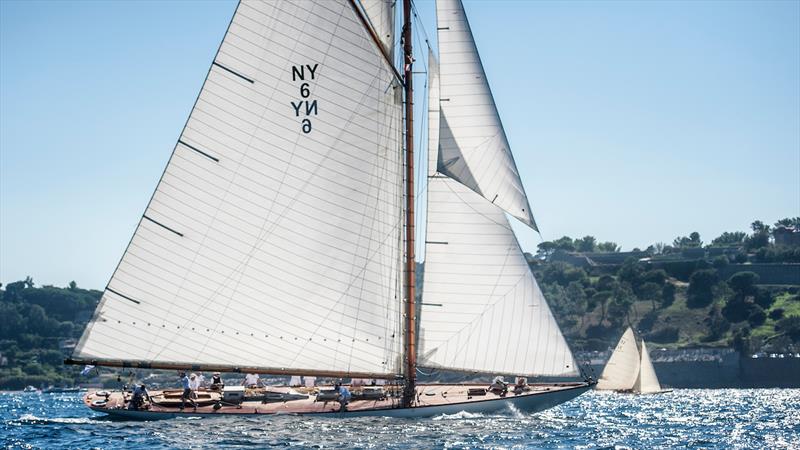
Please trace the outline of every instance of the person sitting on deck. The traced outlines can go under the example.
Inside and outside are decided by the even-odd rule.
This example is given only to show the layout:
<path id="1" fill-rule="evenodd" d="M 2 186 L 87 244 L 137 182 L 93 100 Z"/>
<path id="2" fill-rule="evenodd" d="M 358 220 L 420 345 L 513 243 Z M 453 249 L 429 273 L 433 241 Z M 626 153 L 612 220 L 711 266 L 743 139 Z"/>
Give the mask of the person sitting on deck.
<path id="1" fill-rule="evenodd" d="M 128 406 L 129 409 L 134 410 L 141 410 L 144 404 L 144 400 L 151 401 L 151 399 L 148 392 L 147 392 L 145 384 L 135 386 L 132 397 Z"/>
<path id="2" fill-rule="evenodd" d="M 224 387 L 224 383 L 222 380 L 219 372 L 215 372 L 212 376 L 212 382 L 210 388 L 212 390 L 219 391 L 217 390 L 222 390 Z"/>
<path id="3" fill-rule="evenodd" d="M 185 372 L 180 372 L 179 375 L 181 384 L 183 391 L 181 398 L 181 405 L 180 410 L 182 411 L 185 406 L 186 400 L 190 401 L 194 407 L 195 412 L 197 408 L 195 401 L 192 398 L 192 394 L 191 383 L 189 378 Z"/>
<path id="4" fill-rule="evenodd" d="M 337 382 L 334 387 L 334 389 L 337 393 L 337 400 L 340 404 L 340 411 L 344 412 L 347 410 L 346 406 L 352 397 L 351 393 L 346 387 L 341 385 L 341 383 Z"/>
<path id="5" fill-rule="evenodd" d="M 531 390 L 530 386 L 527 383 L 527 378 L 523 377 L 517 377 L 516 383 L 514 387 L 513 392 L 516 394 L 520 394 Z"/>
<path id="6" fill-rule="evenodd" d="M 508 386 L 501 375 L 494 378 L 494 379 L 491 385 L 489 386 L 488 390 L 493 393 L 501 396 L 505 396 L 508 391 Z"/>
<path id="7" fill-rule="evenodd" d="M 258 374 L 254 373 L 248 373 L 245 377 L 245 378 L 242 384 L 244 386 L 247 388 L 257 388 L 260 382 L 260 378 Z"/>

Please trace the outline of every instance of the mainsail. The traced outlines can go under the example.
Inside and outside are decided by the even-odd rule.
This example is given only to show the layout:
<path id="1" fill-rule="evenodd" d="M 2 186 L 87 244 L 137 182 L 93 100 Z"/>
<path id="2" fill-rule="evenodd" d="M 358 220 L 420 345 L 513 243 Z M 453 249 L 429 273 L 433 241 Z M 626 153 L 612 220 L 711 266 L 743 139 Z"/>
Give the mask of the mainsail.
<path id="1" fill-rule="evenodd" d="M 629 327 L 624 333 L 606 365 L 600 378 L 597 385 L 597 390 L 629 390 L 633 388 L 639 376 L 641 361 L 633 330 Z"/>
<path id="2" fill-rule="evenodd" d="M 573 356 L 526 261 L 504 212 L 515 215 L 509 202 L 498 202 L 480 195 L 475 188 L 475 178 L 466 179 L 441 164 L 442 154 L 452 150 L 455 142 L 474 142 L 469 127 L 451 127 L 445 119 L 444 111 L 460 111 L 449 106 L 455 100 L 471 102 L 469 95 L 453 96 L 446 98 L 445 78 L 452 82 L 455 73 L 464 70 L 453 61 L 453 48 L 445 43 L 471 37 L 460 2 L 439 1 L 440 31 L 447 23 L 453 31 L 463 30 L 456 36 L 439 33 L 442 60 L 439 65 L 433 55 L 429 55 L 429 141 L 428 200 L 425 271 L 421 312 L 419 366 L 462 371 L 530 375 L 571 376 L 579 374 Z M 517 186 L 523 197 L 512 197 L 527 204 L 516 170 L 495 173 L 492 178 L 485 178 L 482 169 L 494 166 L 493 158 L 512 158 L 507 147 L 501 152 L 488 152 L 485 160 L 462 159 L 458 164 L 475 164 L 471 172 L 494 186 Z M 473 122 L 472 128 L 486 129 L 485 122 L 505 142 L 505 136 L 496 114 L 490 116 L 478 114 L 479 120 Z M 449 14 L 454 7 L 461 23 L 442 21 L 442 14 Z M 495 107 L 485 84 L 486 101 Z M 525 217 L 532 219 L 529 210 Z"/>
<path id="3" fill-rule="evenodd" d="M 402 283 L 402 122 L 400 88 L 385 54 L 391 55 L 392 31 L 384 13 L 387 2 L 369 1 L 365 7 L 389 52 L 380 50 L 353 1 L 306 0 L 291 2 L 242 1 L 238 7 L 170 161 L 124 255 L 106 289 L 96 314 L 73 353 L 74 359 L 182 365 L 271 368 L 280 371 L 389 375 L 398 373 L 400 364 Z"/>
<path id="4" fill-rule="evenodd" d="M 440 75 L 440 119 L 439 150 L 437 160 L 438 171 L 461 183 L 536 230 L 536 225 L 504 130 L 472 34 L 461 0 L 437 0 L 437 9 Z"/>

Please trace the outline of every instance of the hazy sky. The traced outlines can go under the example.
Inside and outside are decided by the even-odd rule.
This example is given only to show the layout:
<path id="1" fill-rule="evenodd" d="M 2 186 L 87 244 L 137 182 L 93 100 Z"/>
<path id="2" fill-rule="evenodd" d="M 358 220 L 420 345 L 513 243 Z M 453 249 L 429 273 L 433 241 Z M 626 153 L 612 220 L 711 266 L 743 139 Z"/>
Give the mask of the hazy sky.
<path id="1" fill-rule="evenodd" d="M 755 218 L 770 223 L 785 216 L 800 216 L 800 1 L 614 2 L 466 1 L 465 5 L 493 92 L 544 239 L 591 234 L 631 249 L 698 231 L 706 242 L 724 231 L 745 230 Z M 170 155 L 235 8 L 236 1 L 176 2 L 49 2 L 1 0 L 0 5 L 0 281 L 6 283 L 31 275 L 38 284 L 64 285 L 74 279 L 83 287 L 103 288 L 119 260 Z M 420 0 L 417 7 L 428 34 L 435 42 L 434 3 Z M 524 249 L 534 251 L 540 237 L 517 226 Z"/>

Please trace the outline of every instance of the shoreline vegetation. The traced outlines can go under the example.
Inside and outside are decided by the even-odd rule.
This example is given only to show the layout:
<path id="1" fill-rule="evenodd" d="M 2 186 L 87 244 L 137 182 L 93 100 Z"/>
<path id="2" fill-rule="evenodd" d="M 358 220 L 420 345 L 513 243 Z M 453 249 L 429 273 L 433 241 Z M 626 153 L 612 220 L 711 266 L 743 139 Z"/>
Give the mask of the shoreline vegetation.
<path id="1" fill-rule="evenodd" d="M 783 219 L 770 226 L 755 220 L 749 232 L 726 232 L 705 245 L 697 232 L 675 238 L 671 244 L 656 243 L 643 250 L 622 251 L 614 242 L 599 242 L 592 236 L 575 239 L 567 237 L 539 244 L 537 254 L 525 254 L 556 318 L 573 350 L 580 353 L 609 350 L 627 326 L 632 326 L 654 347 L 672 349 L 707 348 L 732 348 L 745 355 L 768 353 L 800 353 L 800 217 Z M 74 280 L 67 287 L 36 286 L 32 277 L 0 287 L 0 390 L 19 390 L 29 385 L 41 388 L 52 386 L 61 387 L 90 382 L 95 386 L 116 387 L 121 381 L 118 373 L 107 370 L 100 376 L 81 377 L 79 367 L 63 365 L 63 360 L 74 348 L 102 295 L 102 291 L 79 288 Z M 150 379 L 170 381 L 174 374 L 163 373 Z M 418 264 L 418 283 L 421 289 L 424 264 Z"/>

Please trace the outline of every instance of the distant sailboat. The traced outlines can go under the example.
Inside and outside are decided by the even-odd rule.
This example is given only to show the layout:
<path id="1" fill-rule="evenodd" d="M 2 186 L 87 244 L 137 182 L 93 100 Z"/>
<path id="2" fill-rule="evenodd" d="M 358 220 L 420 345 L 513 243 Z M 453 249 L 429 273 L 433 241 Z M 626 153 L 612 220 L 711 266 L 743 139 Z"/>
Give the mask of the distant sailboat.
<path id="1" fill-rule="evenodd" d="M 619 392 L 645 394 L 668 392 L 668 390 L 662 390 L 652 363 L 644 339 L 637 343 L 633 330 L 629 327 L 624 333 L 611 356 L 596 386 L 596 390 L 611 390 Z"/>
<path id="2" fill-rule="evenodd" d="M 429 82 L 430 160 L 424 301 L 418 309 L 415 301 L 413 120 L 412 98 L 411 3 L 404 0 L 402 68 L 394 67 L 394 0 L 308 0 L 273 2 L 241 1 L 158 187 L 89 324 L 68 363 L 116 367 L 389 380 L 388 384 L 355 391 L 345 414 L 415 417 L 462 411 L 485 412 L 513 406 L 522 411 L 540 411 L 573 398 L 589 389 L 593 382 L 537 383 L 495 393 L 480 385 L 417 384 L 417 367 L 482 374 L 534 377 L 579 377 L 578 367 L 517 242 L 506 215 L 537 229 L 460 0 L 437 1 L 440 64 L 432 60 Z M 300 394 L 288 387 L 202 392 L 192 412 L 179 410 L 182 391 L 150 392 L 153 401 L 146 409 L 130 407 L 129 395 L 114 392 L 90 393 L 84 401 L 90 408 L 106 413 L 139 418 L 230 414 L 326 414 L 339 411 L 330 388 L 312 386 Z"/>

